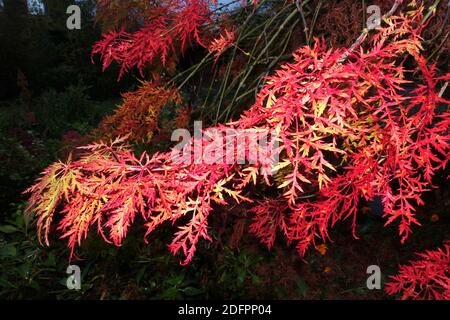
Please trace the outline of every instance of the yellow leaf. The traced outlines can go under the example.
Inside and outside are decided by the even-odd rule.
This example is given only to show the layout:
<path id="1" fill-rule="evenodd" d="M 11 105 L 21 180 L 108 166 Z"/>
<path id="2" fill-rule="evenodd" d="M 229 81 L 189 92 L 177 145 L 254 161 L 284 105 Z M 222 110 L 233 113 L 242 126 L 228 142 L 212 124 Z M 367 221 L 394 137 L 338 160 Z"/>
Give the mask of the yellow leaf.
<path id="1" fill-rule="evenodd" d="M 272 167 L 272 171 L 277 171 L 281 169 L 286 167 L 292 163 L 288 160 L 284 160 L 284 161 L 278 163 L 276 166 Z"/>
<path id="2" fill-rule="evenodd" d="M 274 103 L 276 103 L 277 100 L 275 96 L 271 93 L 268 98 L 266 105 L 266 108 L 271 108 Z"/>
<path id="3" fill-rule="evenodd" d="M 327 104 L 324 100 L 320 101 L 314 106 L 315 110 L 315 115 L 316 117 L 320 117 L 323 113 L 327 105 Z"/>

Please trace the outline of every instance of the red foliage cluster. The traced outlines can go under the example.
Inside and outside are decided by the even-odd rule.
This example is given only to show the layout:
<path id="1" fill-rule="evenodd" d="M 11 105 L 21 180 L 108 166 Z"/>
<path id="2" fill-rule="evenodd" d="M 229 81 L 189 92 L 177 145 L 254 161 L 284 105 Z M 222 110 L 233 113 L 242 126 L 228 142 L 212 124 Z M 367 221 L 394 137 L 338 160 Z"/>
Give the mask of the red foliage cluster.
<path id="1" fill-rule="evenodd" d="M 232 44 L 234 43 L 235 39 L 235 33 L 232 31 L 225 30 L 223 34 L 221 34 L 219 38 L 215 39 L 209 44 L 208 49 L 209 52 L 214 54 L 214 56 L 217 62 L 217 60 L 223 52 L 226 49 Z"/>
<path id="2" fill-rule="evenodd" d="M 314 48 L 304 47 L 294 54 L 295 62 L 284 66 L 274 76 L 270 77 L 258 97 L 256 104 L 239 121 L 240 125 L 251 126 L 257 125 L 275 128 L 279 133 L 284 155 L 278 168 L 290 168 L 281 185 L 288 206 L 275 205 L 288 210 L 278 224 L 283 227 L 286 220 L 290 222 L 284 232 L 289 241 L 298 241 L 298 252 L 303 255 L 310 244 L 318 237 L 323 241 L 327 240 L 329 227 L 342 219 L 352 217 L 354 230 L 359 199 L 364 198 L 368 200 L 378 196 L 382 198 L 387 225 L 397 220 L 402 242 L 410 235 L 412 224 L 418 224 L 415 214 L 415 205 L 422 204 L 421 195 L 431 184 L 431 179 L 435 171 L 445 166 L 448 160 L 449 146 L 448 142 L 449 112 L 438 112 L 438 105 L 450 103 L 438 95 L 437 82 L 450 79 L 448 74 L 440 77 L 436 75 L 434 66 L 428 66 L 420 53 L 420 10 L 414 18 L 402 15 L 390 18 L 390 25 L 373 38 L 370 51 L 355 52 L 345 64 L 339 62 L 345 50 L 327 50 L 317 43 Z M 413 57 L 424 81 L 408 92 L 404 87 L 410 83 L 405 75 L 413 72 L 397 62 L 407 55 Z M 256 210 L 259 216 L 274 214 L 269 205 L 261 204 Z M 268 232 L 263 242 L 272 243 L 272 233 Z M 312 197 L 305 200 L 301 198 L 306 190 Z M 260 237 L 265 233 L 257 232 Z"/>
<path id="3" fill-rule="evenodd" d="M 360 32 L 362 27 L 365 27 L 371 12 L 367 12 L 367 7 L 371 5 L 379 6 L 381 13 L 388 12 L 394 2 L 393 0 L 379 0 L 365 3 L 361 1 L 347 0 L 341 0 L 339 1 L 322 1 L 320 8 L 320 19 L 316 19 L 314 25 L 314 33 L 325 37 L 327 45 L 335 47 L 338 46 L 349 46 L 353 43 Z M 426 8 L 432 9 L 435 6 L 433 18 L 429 20 L 426 28 L 423 33 L 424 39 L 427 40 L 434 38 L 434 43 L 430 43 L 427 45 L 439 45 L 441 37 L 433 38 L 437 35 L 444 35 L 449 31 L 450 26 L 445 20 L 448 3 L 448 1 L 423 0 L 419 1 L 402 1 L 401 10 L 406 11 L 410 10 L 415 2 L 420 3 Z M 448 41 L 444 41 L 443 45 L 442 52 L 447 52 L 450 45 Z M 307 18 L 310 25 L 312 25 L 313 15 Z"/>
<path id="4" fill-rule="evenodd" d="M 235 179 L 232 169 L 236 164 L 211 164 L 215 153 L 213 145 L 215 130 L 207 138 L 201 139 L 203 162 L 187 165 L 177 161 L 177 157 L 170 152 L 155 154 L 151 157 L 144 152 L 139 159 L 134 155 L 130 146 L 124 144 L 124 140 L 118 139 L 108 145 L 101 142 L 84 147 L 85 155 L 75 161 L 69 159 L 67 163 L 58 162 L 47 168 L 38 182 L 26 191 L 32 193 L 29 209 L 38 213 L 38 230 L 45 243 L 49 244 L 48 235 L 55 210 L 60 203 L 65 203 L 58 229 L 63 232 L 62 238 L 68 238 L 68 246 L 72 249 L 85 238 L 91 225 L 96 225 L 98 231 L 107 242 L 120 245 L 136 215 L 140 214 L 146 222 L 147 234 L 166 221 L 176 222 L 185 218 L 186 224 L 180 227 L 170 247 L 171 252 L 176 253 L 181 250 L 186 257 L 185 264 L 192 259 L 199 238 L 210 239 L 207 233 L 207 219 L 211 209 L 211 202 L 226 204 L 224 197 L 229 196 L 238 201 L 245 198 L 237 191 L 224 186 L 232 180 L 238 185 L 236 189 L 241 189 L 250 182 L 251 178 L 256 174 L 252 171 Z M 105 234 L 104 229 L 109 230 L 109 235 Z"/>
<path id="5" fill-rule="evenodd" d="M 199 44 L 205 47 L 201 34 L 201 26 L 210 21 L 210 0 L 160 0 L 148 4 L 138 12 L 146 11 L 139 16 L 143 21 L 143 25 L 135 32 L 126 31 L 124 26 L 119 31 L 113 30 L 103 35 L 103 39 L 94 45 L 92 54 L 100 54 L 104 70 L 114 61 L 121 65 L 120 77 L 127 71 L 136 66 L 142 75 L 144 66 L 153 63 L 159 63 L 166 64 L 167 60 L 175 56 L 186 49 L 187 45 L 194 40 Z M 103 6 L 111 5 L 106 2 Z"/>
<path id="6" fill-rule="evenodd" d="M 401 299 L 428 300 L 450 300 L 450 242 L 445 244 L 443 249 L 439 248 L 436 250 L 418 254 L 421 259 L 414 261 L 408 265 L 401 265 L 399 274 L 391 277 L 391 281 L 387 283 L 385 290 L 388 294 L 393 295 L 401 294 Z"/>

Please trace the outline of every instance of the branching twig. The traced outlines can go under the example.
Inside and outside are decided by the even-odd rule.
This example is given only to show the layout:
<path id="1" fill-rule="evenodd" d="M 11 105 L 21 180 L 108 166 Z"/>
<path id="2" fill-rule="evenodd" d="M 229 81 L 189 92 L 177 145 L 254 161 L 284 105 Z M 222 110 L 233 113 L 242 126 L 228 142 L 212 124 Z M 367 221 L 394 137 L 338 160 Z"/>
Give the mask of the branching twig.
<path id="1" fill-rule="evenodd" d="M 304 28 L 304 31 L 307 43 L 309 46 L 309 31 L 304 13 L 302 8 L 303 4 L 302 4 L 301 0 L 296 0 L 295 5 L 296 3 L 297 10 L 300 14 Z"/>
<path id="2" fill-rule="evenodd" d="M 321 8 L 323 1 L 324 0 L 320 0 L 317 6 L 312 20 L 311 25 L 309 32 L 309 36 L 307 40 L 308 42 L 308 46 L 311 42 L 311 40 L 313 36 L 313 32 L 317 18 Z"/>
<path id="3" fill-rule="evenodd" d="M 426 59 L 428 61 L 438 52 L 439 52 L 443 45 L 446 43 L 447 39 L 450 35 L 450 31 L 448 32 L 447 32 L 442 41 L 436 48 Z"/>
<path id="4" fill-rule="evenodd" d="M 447 4 L 447 8 L 446 13 L 442 26 L 438 32 L 432 39 L 426 40 L 427 43 L 431 43 L 435 41 L 442 33 L 444 30 L 449 18 L 450 8 L 450 0 L 449 0 Z"/>
<path id="5" fill-rule="evenodd" d="M 439 94 L 437 95 L 440 97 L 442 97 L 449 84 L 449 81 L 446 81 L 440 90 Z"/>
<path id="6" fill-rule="evenodd" d="M 425 23 L 434 13 L 441 0 L 435 0 L 435 1 L 428 9 L 428 11 L 424 17 L 423 16 L 422 23 Z"/>
<path id="7" fill-rule="evenodd" d="M 362 32 L 353 44 L 352 44 L 350 48 L 344 52 L 342 56 L 338 61 L 338 65 L 342 64 L 356 48 L 360 46 L 366 38 L 371 29 L 365 28 L 364 28 Z M 388 12 L 384 15 L 381 17 L 381 21 L 386 19 L 393 15 L 403 1 L 404 0 L 395 0 L 395 1 L 389 12 Z"/>

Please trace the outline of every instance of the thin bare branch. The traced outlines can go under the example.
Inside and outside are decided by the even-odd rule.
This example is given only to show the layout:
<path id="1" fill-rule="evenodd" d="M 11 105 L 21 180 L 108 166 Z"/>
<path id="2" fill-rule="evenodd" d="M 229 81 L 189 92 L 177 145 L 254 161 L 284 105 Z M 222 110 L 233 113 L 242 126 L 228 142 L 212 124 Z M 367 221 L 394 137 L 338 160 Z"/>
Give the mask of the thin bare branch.
<path id="1" fill-rule="evenodd" d="M 368 28 L 364 28 L 362 32 L 351 46 L 342 56 L 338 61 L 338 65 L 343 63 L 349 56 L 353 51 L 363 43 L 367 36 L 370 31 Z M 382 16 L 381 21 L 382 21 L 388 18 L 393 15 L 403 1 L 404 0 L 396 0 L 391 8 L 389 12 Z"/>

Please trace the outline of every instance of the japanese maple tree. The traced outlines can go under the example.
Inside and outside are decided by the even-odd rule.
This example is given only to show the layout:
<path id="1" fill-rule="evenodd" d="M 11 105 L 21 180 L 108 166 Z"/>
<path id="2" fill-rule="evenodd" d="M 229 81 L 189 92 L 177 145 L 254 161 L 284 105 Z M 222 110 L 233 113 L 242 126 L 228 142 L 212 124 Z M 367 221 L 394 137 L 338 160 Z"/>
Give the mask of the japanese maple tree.
<path id="1" fill-rule="evenodd" d="M 174 254 L 183 253 L 183 265 L 191 262 L 200 239 L 211 240 L 208 231 L 208 217 L 214 213 L 214 205 L 226 205 L 232 201 L 252 203 L 250 231 L 271 249 L 278 234 L 282 234 L 289 244 L 294 243 L 301 256 L 312 246 L 328 241 L 331 228 L 339 221 L 350 219 L 355 237 L 359 201 L 382 198 L 385 225 L 396 224 L 401 241 L 405 241 L 419 224 L 415 211 L 416 206 L 423 204 L 422 195 L 432 187 L 432 179 L 437 171 L 445 168 L 449 158 L 449 119 L 448 102 L 442 95 L 441 88 L 450 76 L 439 72 L 434 63 L 429 63 L 422 53 L 423 6 L 407 12 L 394 12 L 402 1 L 396 1 L 392 11 L 384 16 L 382 28 L 370 34 L 365 30 L 356 44 L 349 48 L 327 48 L 323 39 L 315 38 L 313 46 L 303 46 L 293 52 L 291 61 L 282 65 L 270 76 L 266 77 L 254 103 L 237 120 L 205 129 L 203 138 L 192 138 L 189 145 L 201 146 L 200 161 L 185 163 L 177 161 L 175 149 L 152 154 L 144 152 L 138 156 L 133 152 L 132 142 L 151 142 L 160 110 L 169 102 L 182 104 L 181 94 L 170 84 L 144 82 L 139 90 L 125 95 L 123 105 L 93 133 L 94 143 L 81 148 L 82 156 L 52 164 L 27 192 L 31 194 L 28 212 L 36 212 L 38 229 L 42 242 L 49 244 L 49 235 L 55 215 L 60 215 L 58 229 L 72 251 L 85 239 L 88 231 L 94 226 L 106 241 L 120 246 L 137 214 L 145 221 L 146 237 L 162 224 L 169 221 L 178 228 L 168 249 Z M 105 33 L 92 52 L 100 55 L 104 69 L 114 61 L 121 65 L 120 76 L 135 66 L 142 72 L 147 65 L 176 63 L 180 53 L 194 41 L 217 59 L 228 48 L 237 46 L 235 32 L 225 29 L 213 37 L 213 16 L 207 0 L 174 1 L 166 0 L 147 4 L 145 8 L 125 11 L 139 14 L 144 22 L 133 31 L 122 29 Z M 266 133 L 276 132 L 280 161 L 275 163 L 250 155 L 248 163 L 216 163 L 209 158 L 223 146 L 214 144 L 223 137 L 217 133 L 225 130 L 243 130 Z M 444 289 L 428 289 L 423 298 L 448 298 L 448 270 L 439 267 L 448 264 L 449 251 L 447 245 L 444 251 L 422 255 L 428 261 L 403 268 L 386 291 L 392 295 L 404 290 L 404 297 L 418 298 L 421 294 L 416 287 L 430 281 Z M 260 183 L 277 186 L 280 194 L 254 199 L 249 186 Z M 116 4 L 108 1 L 97 1 L 104 15 Z M 429 265 L 435 266 L 432 274 L 426 274 Z M 417 274 L 416 278 L 406 279 L 412 274 Z"/>

